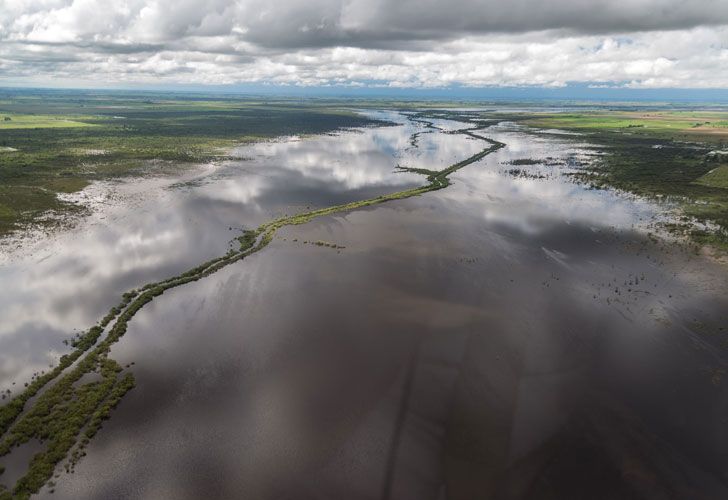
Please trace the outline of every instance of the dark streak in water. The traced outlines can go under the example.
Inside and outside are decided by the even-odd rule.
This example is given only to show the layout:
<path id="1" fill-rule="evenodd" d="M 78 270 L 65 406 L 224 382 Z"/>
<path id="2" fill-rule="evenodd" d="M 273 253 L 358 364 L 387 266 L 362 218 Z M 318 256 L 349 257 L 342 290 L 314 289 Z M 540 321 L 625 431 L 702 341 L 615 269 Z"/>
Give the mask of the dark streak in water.
<path id="1" fill-rule="evenodd" d="M 406 368 L 404 385 L 395 423 L 392 440 L 387 458 L 385 476 L 383 484 L 382 500 L 390 500 L 392 497 L 392 492 L 394 481 L 394 475 L 397 459 L 397 452 L 399 448 L 404 428 L 408 408 L 408 404 L 412 390 L 419 354 L 419 344 L 412 349 Z"/>

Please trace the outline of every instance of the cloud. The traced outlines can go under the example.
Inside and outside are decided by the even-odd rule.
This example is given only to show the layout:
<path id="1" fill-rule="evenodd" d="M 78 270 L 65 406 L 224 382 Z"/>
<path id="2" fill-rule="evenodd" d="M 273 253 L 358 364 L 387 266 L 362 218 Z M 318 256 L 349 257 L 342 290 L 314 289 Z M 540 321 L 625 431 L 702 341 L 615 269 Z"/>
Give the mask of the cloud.
<path id="1" fill-rule="evenodd" d="M 146 0 L 4 0 L 0 13 L 0 81 L 72 81 L 128 83 L 176 83 L 229 84 L 251 82 L 305 85 L 345 84 L 426 87 L 512 85 L 563 85 L 570 82 L 612 83 L 653 87 L 728 87 L 728 2 L 721 0 L 512 0 L 508 3 L 492 0 L 181 0 L 175 2 Z"/>
<path id="2" fill-rule="evenodd" d="M 724 24 L 728 22 L 728 4 L 719 0 L 693 0 L 689 2 L 678 0 L 511 0 L 507 3 L 493 0 L 450 0 L 446 2 L 438 0 L 404 0 L 396 1 L 375 0 L 367 2 L 353 2 L 349 4 L 350 27 L 409 33 L 442 33 L 444 37 L 449 33 L 490 33 L 499 32 L 516 33 L 549 30 L 567 30 L 583 33 L 595 33 L 687 29 L 699 26 Z"/>

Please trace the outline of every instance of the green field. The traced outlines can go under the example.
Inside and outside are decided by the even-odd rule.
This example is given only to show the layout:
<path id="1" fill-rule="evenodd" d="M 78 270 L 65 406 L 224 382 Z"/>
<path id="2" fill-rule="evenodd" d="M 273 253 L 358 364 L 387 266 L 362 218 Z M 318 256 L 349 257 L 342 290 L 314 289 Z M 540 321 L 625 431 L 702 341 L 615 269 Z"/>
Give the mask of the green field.
<path id="1" fill-rule="evenodd" d="M 723 164 L 713 169 L 696 180 L 695 183 L 704 186 L 724 189 L 728 189 L 728 164 Z"/>
<path id="2" fill-rule="evenodd" d="M 14 129 L 65 128 L 88 127 L 94 126 L 93 124 L 78 120 L 91 120 L 91 117 L 68 117 L 48 115 L 20 114 L 0 113 L 0 131 Z"/>
<path id="3" fill-rule="evenodd" d="M 79 191 L 94 180 L 133 175 L 156 175 L 194 163 L 225 159 L 228 149 L 241 143 L 284 135 L 325 133 L 344 127 L 361 126 L 376 123 L 346 109 L 342 104 L 313 101 L 224 98 L 209 99 L 202 96 L 165 94 L 28 91 L 0 91 L 0 236 L 38 221 L 40 216 L 51 211 L 61 215 L 80 209 L 58 199 L 57 194 Z"/>
<path id="4" fill-rule="evenodd" d="M 597 111 L 585 113 L 571 113 L 543 114 L 529 117 L 526 121 L 529 125 L 536 127 L 575 130 L 588 132 L 593 131 L 610 131 L 655 137 L 697 139 L 703 141 L 715 142 L 728 141 L 728 112 L 708 111 L 704 112 L 694 111 Z"/>

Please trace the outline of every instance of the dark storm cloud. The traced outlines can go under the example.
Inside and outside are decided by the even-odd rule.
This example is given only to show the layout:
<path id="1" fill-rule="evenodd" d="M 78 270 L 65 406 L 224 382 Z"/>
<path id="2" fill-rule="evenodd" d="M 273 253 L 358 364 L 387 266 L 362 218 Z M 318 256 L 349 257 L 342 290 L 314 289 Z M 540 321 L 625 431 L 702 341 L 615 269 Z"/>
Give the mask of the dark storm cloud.
<path id="1" fill-rule="evenodd" d="M 264 46 L 275 47 L 325 46 L 340 45 L 360 47 L 379 47 L 400 48 L 395 42 L 450 39 L 467 34 L 516 33 L 549 30 L 563 30 L 581 34 L 682 29 L 728 23 L 728 3 L 724 0 L 512 0 L 321 0 L 310 2 L 289 1 L 285 2 L 244 2 L 246 13 L 260 13 L 246 18 L 247 39 Z"/>
<path id="2" fill-rule="evenodd" d="M 583 33 L 593 33 L 677 29 L 683 29 L 703 25 L 728 23 L 728 3 L 721 0 L 555 0 L 546 1 L 526 0 L 511 0 L 507 2 L 492 0 L 402 0 L 394 2 L 380 2 L 378 6 L 366 20 L 367 25 L 415 31 L 428 30 L 434 32 L 462 31 L 486 33 L 491 32 L 520 32 L 553 29 L 568 29 Z"/>

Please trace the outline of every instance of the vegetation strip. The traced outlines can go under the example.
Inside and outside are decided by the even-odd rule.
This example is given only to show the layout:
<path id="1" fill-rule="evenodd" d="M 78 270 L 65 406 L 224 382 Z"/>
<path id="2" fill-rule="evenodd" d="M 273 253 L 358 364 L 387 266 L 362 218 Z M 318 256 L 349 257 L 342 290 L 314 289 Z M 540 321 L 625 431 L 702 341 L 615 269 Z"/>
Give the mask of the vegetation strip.
<path id="1" fill-rule="evenodd" d="M 7 455 L 15 448 L 34 439 L 46 443 L 46 449 L 32 457 L 27 473 L 18 480 L 10 491 L 0 484 L 0 499 L 25 498 L 36 492 L 51 479 L 58 463 L 70 456 L 65 466 L 66 472 L 72 472 L 78 460 L 85 454 L 83 450 L 124 395 L 134 387 L 134 376 L 129 372 L 122 374 L 123 368 L 109 356 L 111 346 L 126 333 L 129 321 L 143 306 L 168 290 L 203 278 L 266 247 L 272 240 L 277 230 L 285 226 L 304 224 L 315 218 L 406 198 L 445 188 L 450 184 L 449 175 L 499 149 L 506 144 L 475 134 L 479 127 L 455 131 L 488 142 L 490 146 L 464 160 L 439 171 L 400 167 L 400 171 L 405 171 L 427 175 L 428 185 L 364 200 L 333 206 L 273 220 L 253 230 L 247 230 L 238 238 L 239 248 L 178 275 L 162 281 L 150 283 L 124 294 L 120 303 L 112 308 L 98 324 L 72 342 L 75 351 L 61 357 L 58 367 L 35 379 L 25 390 L 0 409 L 0 457 Z M 89 373 L 99 373 L 100 380 L 78 385 L 80 378 Z M 26 403 L 35 395 L 39 395 L 29 409 L 25 410 Z M 102 333 L 113 322 L 106 337 L 96 345 Z M 41 389 L 58 377 L 57 381 L 41 393 Z M 437 128 L 430 122 L 425 122 L 429 128 Z"/>

